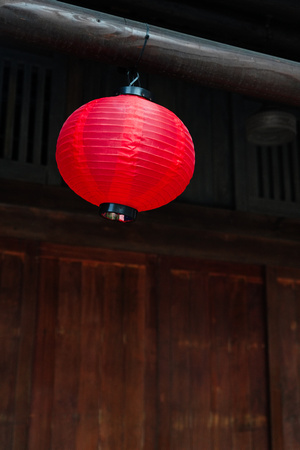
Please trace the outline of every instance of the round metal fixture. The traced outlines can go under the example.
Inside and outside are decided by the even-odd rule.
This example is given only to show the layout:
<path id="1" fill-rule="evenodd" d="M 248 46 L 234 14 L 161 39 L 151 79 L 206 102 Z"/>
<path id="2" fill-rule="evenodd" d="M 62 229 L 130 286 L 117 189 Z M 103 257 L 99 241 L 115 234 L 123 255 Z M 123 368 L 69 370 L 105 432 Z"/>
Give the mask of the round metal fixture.
<path id="1" fill-rule="evenodd" d="M 271 109 L 261 111 L 251 116 L 247 120 L 246 129 L 248 141 L 257 145 L 269 146 L 286 144 L 294 139 L 297 133 L 297 121 L 294 115 L 285 111 Z"/>

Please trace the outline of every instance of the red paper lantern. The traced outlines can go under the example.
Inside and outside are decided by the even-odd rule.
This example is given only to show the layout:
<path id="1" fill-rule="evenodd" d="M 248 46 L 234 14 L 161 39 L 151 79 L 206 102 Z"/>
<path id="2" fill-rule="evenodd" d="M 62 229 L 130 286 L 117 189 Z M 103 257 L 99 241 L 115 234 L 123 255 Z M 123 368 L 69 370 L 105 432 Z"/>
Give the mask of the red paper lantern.
<path id="1" fill-rule="evenodd" d="M 183 192 L 193 175 L 195 159 L 192 139 L 186 127 L 176 115 L 167 109 L 148 100 L 151 94 L 144 89 L 133 86 L 120 89 L 122 94 L 112 97 L 107 97 L 94 100 L 77 109 L 65 122 L 58 137 L 56 155 L 57 165 L 64 180 L 73 191 L 86 200 L 100 207 L 100 214 L 104 217 L 121 221 L 130 221 L 135 219 L 137 212 L 157 208 L 170 202 Z"/>

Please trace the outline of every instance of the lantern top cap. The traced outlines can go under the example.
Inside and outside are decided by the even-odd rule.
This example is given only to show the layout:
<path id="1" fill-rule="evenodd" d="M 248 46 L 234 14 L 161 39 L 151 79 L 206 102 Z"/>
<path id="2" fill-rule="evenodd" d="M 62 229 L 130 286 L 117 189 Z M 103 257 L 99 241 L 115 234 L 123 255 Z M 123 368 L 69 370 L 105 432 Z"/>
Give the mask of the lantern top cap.
<path id="1" fill-rule="evenodd" d="M 120 88 L 119 89 L 116 93 L 116 95 L 134 95 L 142 97 L 151 101 L 153 98 L 153 97 L 152 93 L 148 90 L 138 86 L 132 86 L 128 85 L 130 86 L 124 86 Z"/>

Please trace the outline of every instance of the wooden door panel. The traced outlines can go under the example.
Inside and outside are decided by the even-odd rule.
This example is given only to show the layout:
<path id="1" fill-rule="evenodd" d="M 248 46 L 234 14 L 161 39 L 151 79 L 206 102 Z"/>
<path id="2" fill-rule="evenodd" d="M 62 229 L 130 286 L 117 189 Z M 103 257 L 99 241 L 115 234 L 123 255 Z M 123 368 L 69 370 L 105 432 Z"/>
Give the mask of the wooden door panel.
<path id="1" fill-rule="evenodd" d="M 268 414 L 266 347 L 265 324 L 264 285 L 263 273 L 260 269 L 226 264 L 207 265 L 200 262 L 196 265 L 190 264 L 188 260 L 178 261 L 170 259 L 163 267 L 163 280 L 160 301 L 159 318 L 159 349 L 160 353 L 159 368 L 159 392 L 160 396 L 159 411 L 159 448 L 182 449 L 228 449 L 232 450 L 269 448 L 268 430 L 269 425 Z"/>
<path id="2" fill-rule="evenodd" d="M 121 255 L 120 260 L 111 257 L 101 261 L 100 253 L 82 249 L 75 252 L 64 252 L 50 246 L 47 253 L 42 250 L 40 265 L 39 309 L 33 384 L 33 398 L 31 416 L 30 448 L 56 449 L 56 448 L 93 450 L 100 446 L 104 449 L 114 449 L 152 448 L 153 437 L 147 434 L 147 429 L 152 434 L 155 427 L 153 412 L 155 385 L 148 375 L 148 348 L 152 335 L 148 336 L 150 290 L 145 257 L 142 264 L 139 257 Z M 146 403 L 146 392 L 150 401 Z"/>

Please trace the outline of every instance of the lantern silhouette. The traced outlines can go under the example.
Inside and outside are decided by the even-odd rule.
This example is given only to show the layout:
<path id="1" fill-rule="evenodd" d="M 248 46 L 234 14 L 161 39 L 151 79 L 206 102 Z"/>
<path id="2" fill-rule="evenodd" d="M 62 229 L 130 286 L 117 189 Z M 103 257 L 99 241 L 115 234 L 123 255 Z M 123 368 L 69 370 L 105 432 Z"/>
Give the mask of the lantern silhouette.
<path id="1" fill-rule="evenodd" d="M 62 127 L 57 142 L 56 157 L 58 168 L 64 180 L 73 191 L 87 201 L 100 207 L 100 214 L 105 218 L 126 222 L 134 220 L 138 211 L 150 210 L 167 204 L 183 192 L 193 175 L 195 159 L 194 149 L 192 139 L 186 127 L 176 115 L 167 109 L 151 101 L 151 92 L 136 86 L 128 86 L 120 89 L 119 95 L 97 99 L 85 104 L 71 114 Z"/>

